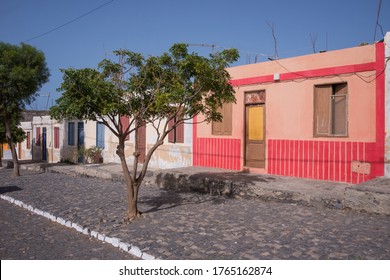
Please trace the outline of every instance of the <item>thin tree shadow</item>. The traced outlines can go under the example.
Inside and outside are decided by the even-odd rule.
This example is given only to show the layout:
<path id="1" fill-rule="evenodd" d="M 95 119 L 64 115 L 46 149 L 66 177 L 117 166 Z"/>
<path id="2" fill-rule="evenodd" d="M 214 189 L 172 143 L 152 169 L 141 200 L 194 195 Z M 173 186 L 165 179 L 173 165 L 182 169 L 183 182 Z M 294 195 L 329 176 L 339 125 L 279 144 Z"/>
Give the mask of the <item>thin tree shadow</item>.
<path id="1" fill-rule="evenodd" d="M 205 195 L 197 195 L 185 193 L 181 193 L 173 191 L 162 190 L 159 196 L 142 196 L 139 201 L 140 204 L 144 204 L 152 207 L 142 213 L 149 213 L 161 211 L 171 209 L 176 207 L 188 205 L 201 204 L 209 202 L 216 203 L 223 203 L 225 199 L 220 197 L 212 197 Z"/>

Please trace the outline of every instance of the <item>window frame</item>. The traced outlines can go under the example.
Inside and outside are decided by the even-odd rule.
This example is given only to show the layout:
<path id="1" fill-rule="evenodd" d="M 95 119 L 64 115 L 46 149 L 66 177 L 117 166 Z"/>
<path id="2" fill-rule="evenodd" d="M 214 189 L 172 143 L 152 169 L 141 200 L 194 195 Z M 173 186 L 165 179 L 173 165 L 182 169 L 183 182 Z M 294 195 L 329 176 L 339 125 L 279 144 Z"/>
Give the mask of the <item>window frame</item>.
<path id="1" fill-rule="evenodd" d="M 338 82 L 336 83 L 332 83 L 320 84 L 314 85 L 313 90 L 313 137 L 318 138 L 349 138 L 349 105 L 348 82 Z M 327 132 L 319 132 L 318 121 L 318 113 L 320 105 L 318 99 L 318 94 L 322 93 L 317 93 L 316 89 L 321 87 L 331 87 L 331 93 L 329 97 L 328 103 L 329 105 L 327 114 L 328 114 Z M 344 114 L 345 120 L 345 133 L 335 133 L 335 124 L 336 122 L 334 114 L 335 114 L 335 106 L 334 99 L 337 97 L 345 97 L 345 110 Z M 345 85 L 345 93 L 337 93 L 336 88 L 339 85 Z"/>

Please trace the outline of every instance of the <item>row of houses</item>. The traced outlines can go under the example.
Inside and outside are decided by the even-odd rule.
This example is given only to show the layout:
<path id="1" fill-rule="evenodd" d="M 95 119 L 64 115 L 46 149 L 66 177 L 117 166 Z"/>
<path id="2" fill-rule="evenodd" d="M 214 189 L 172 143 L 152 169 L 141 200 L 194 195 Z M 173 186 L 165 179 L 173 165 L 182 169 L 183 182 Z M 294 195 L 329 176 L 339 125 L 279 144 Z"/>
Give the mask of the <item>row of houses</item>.
<path id="1" fill-rule="evenodd" d="M 191 166 L 201 166 L 298 177 L 352 183 L 360 183 L 382 175 L 390 176 L 390 75 L 388 65 L 390 53 L 390 32 L 382 42 L 351 48 L 228 68 L 238 101 L 234 104 L 225 104 L 221 110 L 223 121 L 209 124 L 202 122 L 203 116 L 197 116 L 193 124 L 186 124 L 169 137 L 168 141 L 156 151 L 150 163 L 153 168 L 173 168 Z M 120 162 L 115 153 L 118 142 L 113 134 L 99 122 L 72 120 L 58 122 L 43 114 L 22 122 L 21 126 L 26 131 L 27 139 L 18 146 L 19 159 L 41 159 L 49 162 L 68 161 L 76 162 L 80 160 L 80 151 L 85 147 L 96 146 L 102 148 L 103 162 Z M 155 133 L 151 127 L 146 126 L 140 130 L 140 140 L 145 152 L 154 144 Z M 134 149 L 134 138 L 130 137 L 126 143 L 126 154 L 130 163 Z"/>

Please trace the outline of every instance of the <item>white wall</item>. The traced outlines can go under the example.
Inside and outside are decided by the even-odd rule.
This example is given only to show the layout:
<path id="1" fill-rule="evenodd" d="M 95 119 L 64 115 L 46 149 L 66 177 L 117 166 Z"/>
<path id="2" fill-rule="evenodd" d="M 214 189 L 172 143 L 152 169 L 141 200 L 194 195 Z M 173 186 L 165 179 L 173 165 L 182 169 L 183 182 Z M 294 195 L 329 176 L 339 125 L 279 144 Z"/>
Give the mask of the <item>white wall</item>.
<path id="1" fill-rule="evenodd" d="M 46 152 L 47 162 L 59 162 L 62 157 L 63 142 L 64 134 L 64 123 L 53 120 L 48 116 L 35 116 L 32 121 L 31 134 L 31 149 L 32 159 L 37 160 L 41 160 L 43 153 L 43 140 L 42 138 L 43 128 L 46 128 Z M 54 148 L 54 127 L 59 127 L 60 136 L 59 139 L 59 148 Z M 37 138 L 36 129 L 38 126 L 40 129 L 41 138 L 40 145 L 36 145 L 36 140 Z"/>
<path id="2" fill-rule="evenodd" d="M 168 138 L 165 139 L 164 144 L 157 149 L 151 159 L 149 166 L 153 168 L 172 168 L 183 167 L 192 165 L 192 124 L 186 124 L 184 134 L 184 143 L 168 143 Z M 116 148 L 118 144 L 117 137 L 105 126 L 105 148 L 103 151 L 103 161 L 106 163 L 110 162 L 117 163 L 121 162 L 116 154 Z M 85 125 L 85 147 L 88 148 L 96 145 L 96 121 L 88 121 Z M 133 155 L 134 149 L 134 134 L 133 132 L 125 143 L 125 153 L 127 162 L 131 165 L 134 159 Z M 147 151 L 152 147 L 156 140 L 157 134 L 154 128 L 149 124 L 146 129 L 146 145 Z M 161 127 L 165 124 L 162 122 Z"/>

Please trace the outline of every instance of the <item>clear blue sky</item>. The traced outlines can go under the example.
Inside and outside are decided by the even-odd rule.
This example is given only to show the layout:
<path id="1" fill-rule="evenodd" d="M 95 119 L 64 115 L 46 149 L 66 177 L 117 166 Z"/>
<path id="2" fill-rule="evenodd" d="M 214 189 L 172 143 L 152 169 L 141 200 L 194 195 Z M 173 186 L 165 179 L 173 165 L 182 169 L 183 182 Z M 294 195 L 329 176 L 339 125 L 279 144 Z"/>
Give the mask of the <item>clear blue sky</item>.
<path id="1" fill-rule="evenodd" d="M 123 48 L 149 55 L 157 55 L 167 50 L 174 43 L 216 44 L 216 49 L 233 47 L 239 49 L 241 57 L 237 65 L 253 63 L 257 54 L 257 61 L 265 61 L 268 56 L 275 56 L 274 43 L 270 27 L 266 23 L 274 24 L 278 53 L 280 58 L 309 54 L 313 52 L 310 34 L 317 35 L 316 47 L 317 51 L 325 49 L 332 50 L 353 47 L 363 42 L 373 43 L 378 10 L 379 0 L 256 0 L 164 0 L 140 0 L 136 1 L 128 0 L 61 0 L 0 0 L 0 41 L 15 44 L 27 42 L 44 52 L 51 74 L 50 81 L 42 87 L 39 93 L 44 96 L 50 93 L 49 107 L 60 94 L 56 90 L 63 79 L 59 69 L 71 67 L 79 68 L 94 67 L 114 50 Z M 385 33 L 390 30 L 390 0 L 383 0 L 379 22 Z M 105 6 L 65 26 L 38 38 L 30 39 L 64 24 L 108 2 Z M 28 109 L 45 109 L 48 97 L 42 96 Z M 211 47 L 193 47 L 190 49 L 203 55 L 211 51 Z M 375 40 L 381 40 L 383 36 L 379 25 Z"/>

